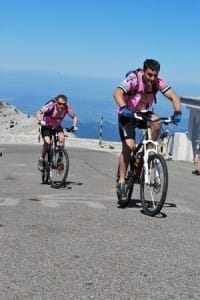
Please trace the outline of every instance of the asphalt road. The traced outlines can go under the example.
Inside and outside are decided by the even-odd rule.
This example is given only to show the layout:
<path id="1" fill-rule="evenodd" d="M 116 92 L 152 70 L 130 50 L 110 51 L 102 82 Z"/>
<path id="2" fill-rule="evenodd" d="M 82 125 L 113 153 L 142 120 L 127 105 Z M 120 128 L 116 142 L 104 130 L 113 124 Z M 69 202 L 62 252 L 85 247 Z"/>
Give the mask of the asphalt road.
<path id="1" fill-rule="evenodd" d="M 39 151 L 39 145 L 34 146 L 22 145 L 0 145 L 3 155 L 0 159 L 0 186 L 1 190 L 0 201 L 0 299 L 68 299 L 94 299 L 98 300 L 105 299 L 154 299 L 200 299 L 200 198 L 199 193 L 200 177 L 191 175 L 193 164 L 188 162 L 168 162 L 169 175 L 170 179 L 168 195 L 166 203 L 161 214 L 154 218 L 146 216 L 142 213 L 137 186 L 134 192 L 134 199 L 128 208 L 124 209 L 118 208 L 115 194 L 115 174 L 118 157 L 113 154 L 100 151 L 69 148 L 70 170 L 66 186 L 60 189 L 54 189 L 47 185 L 42 185 L 39 174 L 36 168 Z"/>

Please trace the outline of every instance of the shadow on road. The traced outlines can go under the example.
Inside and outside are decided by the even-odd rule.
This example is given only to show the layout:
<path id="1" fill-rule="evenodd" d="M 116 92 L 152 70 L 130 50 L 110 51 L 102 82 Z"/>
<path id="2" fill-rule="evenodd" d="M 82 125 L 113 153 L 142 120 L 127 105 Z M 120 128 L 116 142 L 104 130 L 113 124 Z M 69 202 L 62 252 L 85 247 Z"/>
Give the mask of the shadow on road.
<path id="1" fill-rule="evenodd" d="M 141 200 L 139 199 L 131 199 L 126 206 L 127 207 L 123 207 L 119 206 L 117 207 L 123 209 L 131 208 L 135 208 L 142 209 L 139 211 L 143 214 L 146 214 L 143 211 L 141 203 Z M 172 208 L 176 208 L 176 204 L 167 202 L 165 202 L 164 207 Z M 158 218 L 166 218 L 167 216 L 168 215 L 162 212 L 159 213 L 155 216 L 153 217 Z"/>

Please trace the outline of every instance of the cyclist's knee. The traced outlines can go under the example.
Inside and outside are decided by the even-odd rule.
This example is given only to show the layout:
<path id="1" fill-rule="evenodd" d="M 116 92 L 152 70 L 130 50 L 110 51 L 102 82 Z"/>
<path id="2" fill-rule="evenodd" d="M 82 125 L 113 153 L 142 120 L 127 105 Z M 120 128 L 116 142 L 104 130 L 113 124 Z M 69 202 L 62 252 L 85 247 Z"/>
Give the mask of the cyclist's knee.
<path id="1" fill-rule="evenodd" d="M 124 141 L 123 144 L 123 152 L 128 153 L 129 153 L 133 152 L 135 148 L 135 144 L 134 140 L 130 139 L 128 139 Z"/>
<path id="2" fill-rule="evenodd" d="M 51 144 L 51 140 L 49 136 L 44 136 L 44 144 L 46 144 L 50 145 Z"/>
<path id="3" fill-rule="evenodd" d="M 64 147 L 65 139 L 59 139 L 59 145 L 60 147 Z"/>
<path id="4" fill-rule="evenodd" d="M 44 148 L 48 151 L 49 150 L 51 145 L 51 141 L 50 138 L 44 138 Z"/>
<path id="5" fill-rule="evenodd" d="M 160 130 L 162 125 L 160 121 L 159 121 L 152 123 L 151 128 L 153 131 L 157 131 Z M 153 120 L 155 120 L 159 118 L 160 117 L 156 114 L 153 114 L 151 118 Z"/>
<path id="6" fill-rule="evenodd" d="M 153 123 L 151 127 L 152 131 L 160 131 L 161 130 L 161 126 L 162 126 L 160 122 L 156 122 L 154 123 Z"/>
<path id="7" fill-rule="evenodd" d="M 64 146 L 65 141 L 65 137 L 63 132 L 59 132 L 58 137 L 59 142 L 60 146 Z"/>

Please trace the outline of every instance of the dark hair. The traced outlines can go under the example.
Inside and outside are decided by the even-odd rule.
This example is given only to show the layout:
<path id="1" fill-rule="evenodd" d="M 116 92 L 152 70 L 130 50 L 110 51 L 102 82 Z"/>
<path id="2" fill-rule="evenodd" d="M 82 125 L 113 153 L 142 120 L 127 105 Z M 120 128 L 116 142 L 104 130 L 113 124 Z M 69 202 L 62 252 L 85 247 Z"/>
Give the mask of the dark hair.
<path id="1" fill-rule="evenodd" d="M 60 94 L 55 97 L 56 101 L 60 98 L 61 98 L 67 103 L 68 98 L 66 98 L 68 97 L 63 94 Z"/>
<path id="2" fill-rule="evenodd" d="M 149 68 L 154 71 L 155 71 L 159 72 L 160 70 L 160 63 L 157 61 L 153 59 L 146 59 L 144 62 L 143 66 L 143 70 L 145 71 Z"/>

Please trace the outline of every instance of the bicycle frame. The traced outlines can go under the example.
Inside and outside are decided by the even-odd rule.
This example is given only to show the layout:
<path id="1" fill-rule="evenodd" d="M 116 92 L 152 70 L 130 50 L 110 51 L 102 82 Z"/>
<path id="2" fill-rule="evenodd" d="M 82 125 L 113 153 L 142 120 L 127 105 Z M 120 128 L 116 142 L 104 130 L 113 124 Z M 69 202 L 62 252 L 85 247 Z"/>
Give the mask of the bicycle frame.
<path id="1" fill-rule="evenodd" d="M 151 139 L 151 130 L 147 123 L 146 135 L 145 139 L 143 141 L 144 150 L 144 154 L 143 158 L 144 162 L 143 164 L 145 173 L 145 184 L 149 185 L 150 184 L 148 168 L 148 161 L 149 153 L 151 152 L 158 153 L 158 142 Z M 148 144 L 150 143 L 153 147 L 152 148 L 148 148 Z"/>
<path id="2" fill-rule="evenodd" d="M 152 141 L 151 130 L 151 125 L 153 122 L 160 121 L 164 121 L 167 123 L 168 123 L 172 122 L 170 118 L 159 118 L 155 120 L 151 120 L 147 117 L 145 117 L 146 123 L 147 121 L 147 128 L 142 130 L 144 131 L 142 140 L 138 145 L 135 150 L 134 153 L 137 153 L 140 148 L 143 147 L 144 154 L 143 155 L 143 164 L 145 175 L 144 180 L 146 185 L 149 185 L 150 183 L 148 168 L 148 162 L 149 154 L 152 153 L 157 153 L 158 155 L 158 142 L 153 140 Z M 144 116 L 141 117 L 139 114 L 134 114 L 134 117 L 139 120 L 145 119 L 144 118 Z M 148 147 L 149 144 L 151 144 L 151 148 Z"/>
<path id="3" fill-rule="evenodd" d="M 172 123 L 171 118 L 160 118 L 152 120 L 148 117 L 146 115 L 135 113 L 133 117 L 137 120 L 141 120 L 146 121 L 146 127 L 143 131 L 143 135 L 140 142 L 137 145 L 131 156 L 129 167 L 125 180 L 125 192 L 122 196 L 117 190 L 118 203 L 122 208 L 126 207 L 131 198 L 134 188 L 134 184 L 140 184 L 140 197 L 144 213 L 150 216 L 154 216 L 160 212 L 165 202 L 166 197 L 168 188 L 168 172 L 166 163 L 164 159 L 158 152 L 158 142 L 153 140 L 151 134 L 151 124 L 154 122 L 160 121 L 167 124 Z M 136 127 L 141 128 L 141 124 L 136 122 Z"/>
<path id="4" fill-rule="evenodd" d="M 54 187 L 58 188 L 62 186 L 64 184 L 68 174 L 69 168 L 69 157 L 66 149 L 63 147 L 59 145 L 58 134 L 57 132 L 53 132 L 52 134 L 50 146 L 47 152 L 46 153 L 45 167 L 43 172 L 42 173 L 42 181 L 43 183 L 47 183 L 50 181 L 51 186 Z"/>
<path id="5" fill-rule="evenodd" d="M 55 160 L 53 163 L 52 159 L 54 157 L 53 152 L 54 154 L 58 146 L 57 144 L 58 140 L 58 133 L 54 133 L 56 134 L 53 134 L 51 142 L 50 153 L 50 160 L 52 163 L 53 164 L 55 165 L 56 164 Z"/>

